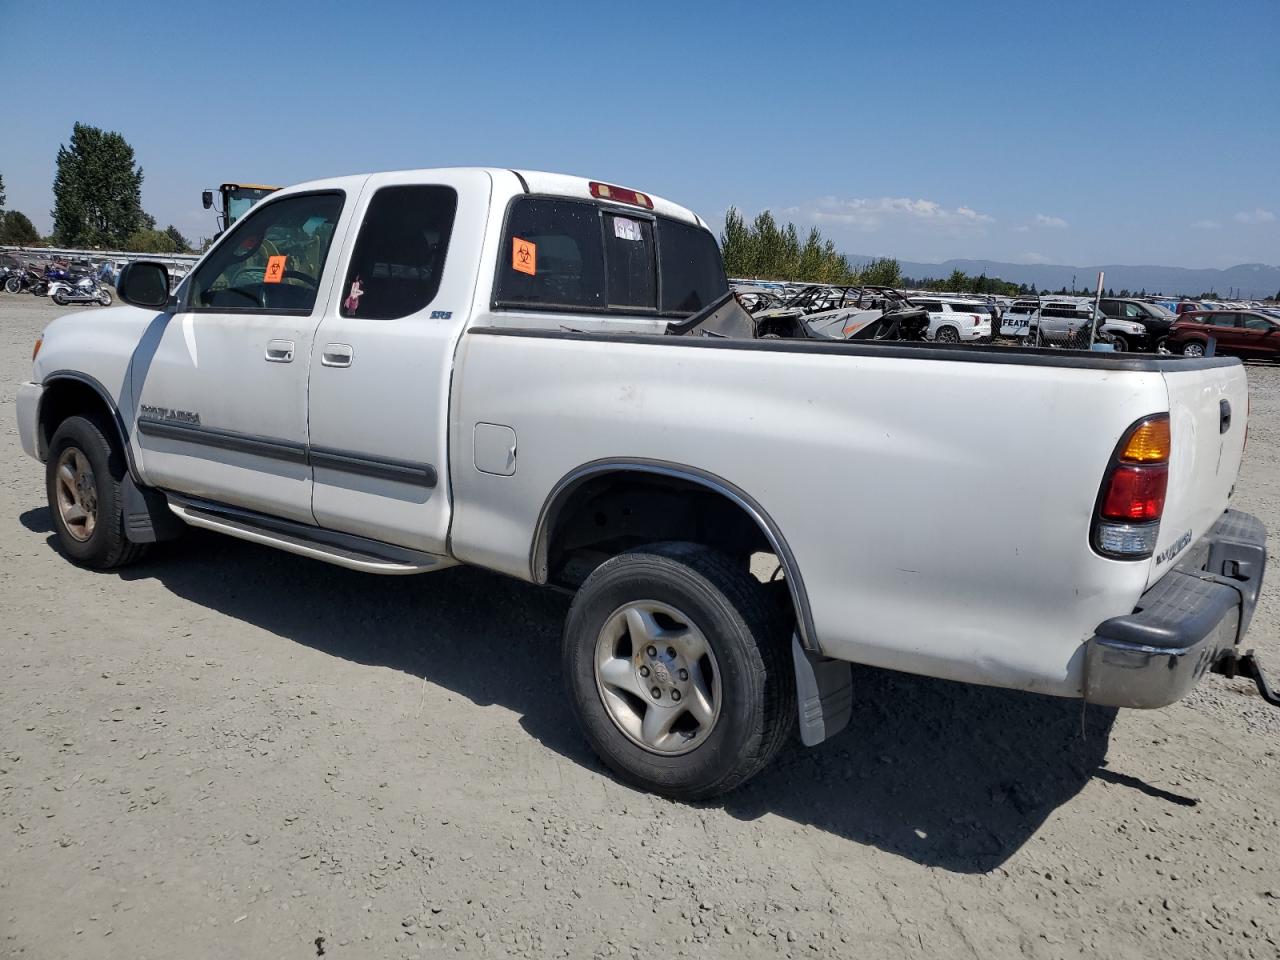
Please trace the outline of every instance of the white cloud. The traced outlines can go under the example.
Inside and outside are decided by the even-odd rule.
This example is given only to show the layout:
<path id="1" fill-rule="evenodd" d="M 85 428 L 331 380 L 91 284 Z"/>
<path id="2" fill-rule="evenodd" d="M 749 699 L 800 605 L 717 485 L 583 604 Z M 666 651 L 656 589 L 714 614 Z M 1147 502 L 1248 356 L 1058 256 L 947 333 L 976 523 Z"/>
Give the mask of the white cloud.
<path id="1" fill-rule="evenodd" d="M 794 207 L 783 211 L 786 215 L 803 217 L 815 223 L 843 225 L 867 233 L 875 232 L 885 225 L 894 223 L 914 225 L 956 235 L 972 235 L 984 233 L 986 224 L 994 222 L 994 218 L 965 206 L 948 208 L 932 200 L 888 197 L 843 199 L 828 196 L 801 207 Z"/>
<path id="2" fill-rule="evenodd" d="M 1205 219 L 1196 221 L 1191 224 L 1192 229 L 1203 230 L 1216 230 L 1221 228 L 1221 224 L 1217 221 Z"/>
<path id="3" fill-rule="evenodd" d="M 1022 254 L 1018 259 L 1021 263 L 1036 265 L 1048 264 L 1052 262 L 1050 258 L 1042 254 L 1031 252 Z"/>
<path id="4" fill-rule="evenodd" d="M 1036 225 L 1055 229 L 1064 229 L 1068 227 L 1067 221 L 1059 217 L 1045 215 L 1038 212 L 1035 216 L 1035 221 Z"/>
<path id="5" fill-rule="evenodd" d="M 1245 211 L 1239 212 L 1234 215 L 1234 219 L 1239 222 L 1245 224 L 1260 224 L 1273 222 L 1278 218 L 1274 212 L 1260 208 L 1256 208 L 1251 211 Z"/>

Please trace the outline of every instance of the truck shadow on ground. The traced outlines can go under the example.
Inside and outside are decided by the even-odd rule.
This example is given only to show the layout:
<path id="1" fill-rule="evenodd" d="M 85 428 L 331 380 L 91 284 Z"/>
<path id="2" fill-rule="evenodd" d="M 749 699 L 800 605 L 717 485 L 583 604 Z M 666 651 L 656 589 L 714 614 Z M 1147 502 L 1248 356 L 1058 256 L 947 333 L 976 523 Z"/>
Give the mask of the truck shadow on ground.
<path id="1" fill-rule="evenodd" d="M 1001 864 L 1022 846 L 1056 808 L 1070 800 L 1094 776 L 1176 803 L 1195 802 L 1103 768 L 1115 711 L 1070 701 L 860 668 L 856 675 L 856 708 L 848 730 L 814 750 L 795 745 L 745 788 L 714 804 L 740 820 L 775 814 L 933 866 L 959 872 L 985 872 Z M 109 576 L 157 580 L 177 596 L 287 639 L 357 663 L 389 667 L 428 680 L 482 705 L 498 703 L 516 712 L 529 735 L 574 762 L 607 775 L 578 732 L 562 694 L 558 668 L 560 635 L 568 597 L 476 569 L 456 568 L 425 577 L 382 577 L 360 574 L 213 534 L 193 530 L 180 541 L 163 545 L 144 562 Z M 41 533 L 51 529 L 45 508 L 24 513 L 22 524 Z"/>

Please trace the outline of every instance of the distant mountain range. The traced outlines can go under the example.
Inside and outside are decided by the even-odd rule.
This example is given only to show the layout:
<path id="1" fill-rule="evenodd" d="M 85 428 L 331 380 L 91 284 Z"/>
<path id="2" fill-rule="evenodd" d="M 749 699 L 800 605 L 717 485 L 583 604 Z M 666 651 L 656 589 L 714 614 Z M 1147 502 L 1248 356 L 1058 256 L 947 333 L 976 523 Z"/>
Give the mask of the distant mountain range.
<path id="1" fill-rule="evenodd" d="M 1084 266 L 1025 264 L 984 260 L 951 259 L 940 263 L 923 263 L 899 261 L 902 274 L 914 279 L 945 278 L 955 269 L 974 276 L 984 274 L 1018 284 L 1025 283 L 1052 290 L 1071 287 L 1074 278 L 1077 290 L 1088 291 L 1095 285 L 1098 271 L 1105 272 L 1105 286 L 1116 291 L 1123 289 L 1170 295 L 1196 296 L 1205 291 L 1215 291 L 1225 299 L 1231 291 L 1237 297 L 1251 299 L 1275 296 L 1280 289 L 1280 267 L 1261 264 L 1243 264 L 1223 269 L 1195 269 L 1159 266 L 1128 266 L 1124 265 Z M 850 254 L 851 263 L 865 263 L 873 257 Z"/>

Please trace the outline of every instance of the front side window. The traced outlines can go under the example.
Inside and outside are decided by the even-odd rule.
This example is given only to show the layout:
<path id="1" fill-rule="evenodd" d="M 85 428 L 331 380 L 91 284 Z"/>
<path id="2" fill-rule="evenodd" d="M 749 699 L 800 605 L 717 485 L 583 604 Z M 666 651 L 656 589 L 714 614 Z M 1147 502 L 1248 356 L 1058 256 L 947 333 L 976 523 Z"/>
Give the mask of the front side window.
<path id="1" fill-rule="evenodd" d="M 437 296 L 457 208 L 457 194 L 454 188 L 436 185 L 403 185 L 380 188 L 369 203 L 350 263 L 342 295 L 341 316 L 385 320 L 406 317 L 426 307 Z"/>
<path id="2" fill-rule="evenodd" d="M 309 314 L 314 307 L 323 269 L 345 198 L 340 192 L 296 195 L 260 204 L 233 227 L 230 235 L 192 275 L 187 309 L 198 311 Z"/>
<path id="3" fill-rule="evenodd" d="M 598 208 L 592 203 L 538 198 L 520 198 L 512 205 L 502 248 L 499 252 L 495 300 L 510 305 L 532 305 L 542 307 L 605 308 L 605 277 L 603 248 Z"/>

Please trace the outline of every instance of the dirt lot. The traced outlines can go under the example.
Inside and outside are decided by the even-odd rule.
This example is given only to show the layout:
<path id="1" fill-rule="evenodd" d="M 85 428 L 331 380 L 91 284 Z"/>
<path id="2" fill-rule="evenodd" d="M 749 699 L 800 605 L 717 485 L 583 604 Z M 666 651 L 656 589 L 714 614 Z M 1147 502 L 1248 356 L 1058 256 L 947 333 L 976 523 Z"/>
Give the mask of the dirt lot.
<path id="1" fill-rule="evenodd" d="M 726 802 L 689 807 L 637 793 L 611 780 L 584 747 L 561 691 L 557 646 L 565 599 L 479 570 L 456 569 L 420 578 L 375 578 L 195 531 L 121 574 L 76 569 L 54 549 L 40 466 L 20 455 L 13 412 L 14 385 L 27 376 L 32 340 L 57 309 L 31 297 L 0 294 L 0 575 L 0 955 L 39 958 L 305 957 L 552 956 L 1031 957 L 1280 957 L 1280 712 L 1267 709 L 1245 684 L 1211 679 L 1187 702 L 1159 712 L 1122 712 L 869 670 L 859 673 L 856 715 L 847 733 L 813 751 L 799 747 Z M 1236 502 L 1269 523 L 1273 555 L 1280 547 L 1280 367 L 1252 366 L 1252 435 Z M 1273 571 L 1251 635 L 1280 668 L 1280 575 Z"/>

